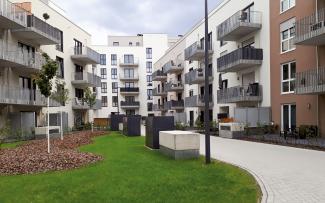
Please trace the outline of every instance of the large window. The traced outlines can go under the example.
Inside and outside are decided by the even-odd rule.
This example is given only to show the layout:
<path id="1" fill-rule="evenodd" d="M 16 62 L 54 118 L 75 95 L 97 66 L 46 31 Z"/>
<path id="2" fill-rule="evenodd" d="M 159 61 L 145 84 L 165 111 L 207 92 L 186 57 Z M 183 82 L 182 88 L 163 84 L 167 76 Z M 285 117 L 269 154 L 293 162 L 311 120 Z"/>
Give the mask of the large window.
<path id="1" fill-rule="evenodd" d="M 152 73 L 152 62 L 146 62 L 146 69 L 147 73 Z"/>
<path id="2" fill-rule="evenodd" d="M 152 100 L 153 98 L 152 89 L 147 89 L 147 100 Z"/>
<path id="3" fill-rule="evenodd" d="M 296 71 L 296 62 L 289 62 L 291 63 L 282 64 L 281 67 L 282 71 L 281 69 L 282 76 L 280 77 L 282 78 L 281 83 L 281 91 L 283 94 L 294 93 L 295 89 Z"/>
<path id="4" fill-rule="evenodd" d="M 108 107 L 108 103 L 107 96 L 102 96 L 102 101 L 101 99 L 102 103 L 102 107 Z"/>
<path id="5" fill-rule="evenodd" d="M 296 104 L 283 104 L 281 108 L 281 130 L 287 130 L 291 129 L 293 130 L 295 129 L 297 125 L 296 124 Z"/>
<path id="6" fill-rule="evenodd" d="M 64 59 L 59 57 L 56 57 L 56 60 L 58 64 L 57 76 L 60 78 L 64 79 Z"/>
<path id="7" fill-rule="evenodd" d="M 135 83 L 133 82 L 125 82 L 125 88 L 134 88 L 135 87 Z"/>
<path id="8" fill-rule="evenodd" d="M 297 0 L 281 0 L 280 6 L 281 12 L 281 13 L 286 11 L 295 6 L 295 1 Z"/>
<path id="9" fill-rule="evenodd" d="M 101 85 L 101 93 L 107 93 L 107 83 L 106 82 L 102 82 Z"/>
<path id="10" fill-rule="evenodd" d="M 124 77 L 127 78 L 134 78 L 134 69 L 124 69 Z"/>
<path id="11" fill-rule="evenodd" d="M 152 86 L 152 75 L 147 75 L 147 86 Z"/>
<path id="12" fill-rule="evenodd" d="M 146 59 L 152 59 L 152 48 L 146 48 Z"/>
<path id="13" fill-rule="evenodd" d="M 100 72 L 101 70 L 101 79 L 107 79 L 107 69 L 105 68 L 101 68 Z"/>
<path id="14" fill-rule="evenodd" d="M 134 56 L 129 54 L 130 55 L 124 55 L 124 63 L 129 64 L 133 64 L 134 62 Z"/>
<path id="15" fill-rule="evenodd" d="M 111 71 L 111 79 L 117 79 L 118 78 L 117 73 L 117 68 L 112 68 Z"/>
<path id="16" fill-rule="evenodd" d="M 111 65 L 116 66 L 117 64 L 117 55 L 116 54 L 112 54 L 111 57 Z"/>
<path id="17" fill-rule="evenodd" d="M 100 54 L 100 65 L 106 65 L 106 54 Z"/>
<path id="18" fill-rule="evenodd" d="M 118 107 L 118 96 L 112 96 L 112 106 L 114 107 Z"/>
<path id="19" fill-rule="evenodd" d="M 296 48 L 294 42 L 294 38 L 296 34 L 295 24 L 295 19 L 292 19 L 282 24 L 281 25 L 281 53 L 284 53 L 295 49 Z"/>
<path id="20" fill-rule="evenodd" d="M 118 91 L 118 83 L 116 82 L 112 82 L 112 93 L 117 93 Z"/>

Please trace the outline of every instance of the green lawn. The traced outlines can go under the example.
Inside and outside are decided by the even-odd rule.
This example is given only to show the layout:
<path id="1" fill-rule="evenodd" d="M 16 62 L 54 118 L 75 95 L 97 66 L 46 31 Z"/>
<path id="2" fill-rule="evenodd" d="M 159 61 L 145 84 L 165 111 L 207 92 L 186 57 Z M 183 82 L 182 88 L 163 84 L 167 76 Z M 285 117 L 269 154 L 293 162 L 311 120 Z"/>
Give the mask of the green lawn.
<path id="1" fill-rule="evenodd" d="M 174 161 L 144 147 L 144 138 L 140 137 L 134 138 L 129 138 L 122 136 L 117 133 L 110 133 L 112 135 L 96 138 L 94 144 L 82 147 L 82 151 L 92 152 L 104 156 L 105 160 L 97 164 L 76 170 L 61 172 L 57 172 L 35 175 L 0 177 L 0 203 L 11 202 L 63 202 L 76 203 L 85 202 L 89 203 L 98 202 L 203 202 L 216 202 L 221 203 L 228 202 L 232 203 L 241 202 L 247 202 L 256 203 L 260 196 L 259 189 L 254 179 L 245 172 L 235 167 L 221 163 L 215 163 L 206 167 L 203 160 Z"/>
<path id="2" fill-rule="evenodd" d="M 22 142 L 7 143 L 1 145 L 1 149 L 8 149 L 15 148 L 19 145 L 23 144 L 25 142 L 20 141 Z"/>

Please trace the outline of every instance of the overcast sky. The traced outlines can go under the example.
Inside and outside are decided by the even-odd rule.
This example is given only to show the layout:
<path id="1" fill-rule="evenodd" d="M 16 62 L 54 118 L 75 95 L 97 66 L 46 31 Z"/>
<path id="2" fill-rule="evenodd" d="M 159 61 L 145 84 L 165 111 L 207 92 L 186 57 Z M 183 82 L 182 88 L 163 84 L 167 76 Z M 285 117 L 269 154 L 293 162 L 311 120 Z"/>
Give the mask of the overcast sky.
<path id="1" fill-rule="evenodd" d="M 189 30 L 192 26 L 204 17 L 204 0 L 51 0 L 63 9 L 68 17 L 87 31 L 92 34 L 93 38 L 92 39 L 93 44 L 107 44 L 107 35 L 132 35 L 140 33 L 167 33 L 172 36 L 176 36 L 179 34 L 183 34 Z M 222 0 L 209 0 L 209 9 L 211 10 L 217 6 Z"/>

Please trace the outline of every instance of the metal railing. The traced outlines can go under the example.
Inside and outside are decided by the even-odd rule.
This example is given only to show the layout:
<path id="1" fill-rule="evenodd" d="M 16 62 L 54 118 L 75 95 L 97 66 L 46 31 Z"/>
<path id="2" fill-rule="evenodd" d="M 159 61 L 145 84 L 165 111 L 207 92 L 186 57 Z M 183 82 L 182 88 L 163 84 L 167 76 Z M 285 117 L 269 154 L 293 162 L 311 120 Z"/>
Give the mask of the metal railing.
<path id="1" fill-rule="evenodd" d="M 221 90 L 218 90 L 217 95 L 217 99 L 219 104 L 233 103 L 240 102 L 247 102 L 251 101 L 254 102 L 258 102 L 262 101 L 262 86 L 256 83 L 257 84 L 253 84 L 246 86 L 238 86 L 225 89 Z"/>
<path id="2" fill-rule="evenodd" d="M 185 107 L 204 107 L 205 105 L 205 100 L 204 95 L 197 95 L 193 96 L 185 98 Z M 213 96 L 211 95 L 209 95 L 209 100 L 211 106 L 213 103 Z"/>
<path id="3" fill-rule="evenodd" d="M 183 62 L 180 60 L 172 60 L 168 62 L 163 66 L 163 69 L 164 73 L 167 73 L 175 71 L 182 71 L 184 68 Z"/>
<path id="4" fill-rule="evenodd" d="M 139 59 L 134 57 L 125 57 L 123 56 L 120 60 L 120 65 L 129 66 L 134 66 L 139 65 Z"/>
<path id="5" fill-rule="evenodd" d="M 121 101 L 121 107 L 140 107 L 140 102 L 134 101 Z"/>
<path id="6" fill-rule="evenodd" d="M 199 82 L 203 82 L 205 79 L 205 71 L 203 68 L 201 72 L 197 69 L 196 69 L 194 70 L 193 70 L 185 74 L 185 83 L 188 84 L 194 84 Z M 212 68 L 209 68 L 209 77 L 213 77 L 213 72 Z"/>
<path id="7" fill-rule="evenodd" d="M 164 104 L 161 105 L 155 104 L 153 106 L 153 111 L 166 111 L 165 106 Z"/>
<path id="8" fill-rule="evenodd" d="M 204 46 L 205 45 L 200 43 L 202 42 L 198 41 L 192 44 L 192 45 L 185 49 L 185 59 L 188 60 L 192 58 L 192 57 L 198 53 L 200 53 L 204 55 L 204 50 L 205 52 Z M 209 47 L 208 47 L 209 49 L 207 50 L 211 51 L 213 50 L 213 48 L 212 43 L 209 42 Z"/>
<path id="9" fill-rule="evenodd" d="M 170 82 L 166 83 L 165 89 L 167 92 L 176 91 L 180 91 L 184 89 L 184 86 L 182 82 L 180 81 L 176 82 Z"/>
<path id="10" fill-rule="evenodd" d="M 230 33 L 240 26 L 247 26 L 251 24 L 261 24 L 262 22 L 262 13 L 257 11 L 246 11 L 240 10 L 232 16 L 226 20 L 217 27 L 218 39 L 219 40 L 223 38 L 226 35 Z"/>
<path id="11" fill-rule="evenodd" d="M 75 98 L 72 104 L 73 109 L 81 109 L 88 110 L 90 108 L 88 104 L 87 104 L 83 98 Z"/>
<path id="12" fill-rule="evenodd" d="M 47 104 L 47 99 L 41 94 L 39 90 L 26 89 L 15 87 L 4 86 L 0 86 L 0 103 L 5 104 L 29 105 L 34 106 L 46 106 Z"/>
<path id="13" fill-rule="evenodd" d="M 167 74 L 160 70 L 155 71 L 152 75 L 152 80 L 155 81 L 159 79 L 160 78 L 166 78 L 167 80 Z"/>
<path id="14" fill-rule="evenodd" d="M 262 61 L 263 59 L 263 49 L 258 49 L 251 47 L 246 47 L 244 48 L 240 48 L 236 50 L 217 59 L 217 66 L 218 72 L 222 72 L 240 63 L 248 63 L 246 62 L 241 60 L 251 60 Z"/>
<path id="15" fill-rule="evenodd" d="M 318 69 L 313 69 L 302 72 L 296 73 L 296 86 L 295 93 L 298 94 L 317 94 L 324 93 L 325 91 L 325 68 L 323 67 Z"/>
<path id="16" fill-rule="evenodd" d="M 22 8 L 19 6 L 14 4 L 7 0 L 0 0 L 0 16 L 2 16 L 19 24 L 25 27 L 27 26 L 27 11 Z M 1 24 L 0 26 L 1 28 Z"/>
<path id="17" fill-rule="evenodd" d="M 295 43 L 299 43 L 309 39 L 311 39 L 325 33 L 325 8 L 323 8 L 309 16 L 307 16 L 303 18 L 296 21 L 296 30 Z"/>
<path id="18" fill-rule="evenodd" d="M 80 47 L 73 47 L 73 52 L 75 56 L 84 56 L 93 61 L 97 64 L 100 64 L 100 54 L 94 50 L 88 47 L 84 46 Z"/>
<path id="19" fill-rule="evenodd" d="M 173 100 L 171 101 L 165 102 L 164 107 L 164 109 L 169 110 L 180 109 L 184 108 L 185 104 L 184 106 L 184 100 L 181 100 L 177 101 Z"/>
<path id="20" fill-rule="evenodd" d="M 139 75 L 136 73 L 133 74 L 123 73 L 124 72 L 120 73 L 120 80 L 138 80 L 139 79 Z"/>
<path id="21" fill-rule="evenodd" d="M 73 76 L 72 80 L 75 81 L 84 81 L 89 84 L 94 86 L 99 87 L 101 86 L 101 77 L 91 73 L 85 72 L 75 72 L 74 74 L 73 72 L 72 78 Z"/>
<path id="22" fill-rule="evenodd" d="M 153 91 L 153 96 L 157 96 L 166 95 L 167 93 L 166 88 L 161 88 L 161 86 L 158 90 L 158 86 L 157 88 L 154 88 Z"/>
<path id="23" fill-rule="evenodd" d="M 36 30 L 41 33 L 45 36 L 59 44 L 60 42 L 61 44 L 61 31 L 58 29 L 50 25 L 44 21 L 38 18 L 33 15 L 28 15 L 27 18 L 27 27 L 34 28 L 32 29 Z"/>
<path id="24" fill-rule="evenodd" d="M 127 92 L 132 93 L 139 93 L 139 88 L 137 87 L 123 87 L 125 88 L 120 88 L 120 92 L 124 92 L 129 93 Z"/>
<path id="25" fill-rule="evenodd" d="M 0 60 L 2 60 L 17 64 L 17 66 L 24 66 L 25 68 L 29 68 L 33 69 L 40 70 L 41 68 L 46 62 L 45 58 L 43 57 L 41 53 L 35 52 L 30 52 L 26 49 L 19 47 L 18 48 L 18 44 L 7 43 L 2 40 L 1 42 L 0 40 Z"/>

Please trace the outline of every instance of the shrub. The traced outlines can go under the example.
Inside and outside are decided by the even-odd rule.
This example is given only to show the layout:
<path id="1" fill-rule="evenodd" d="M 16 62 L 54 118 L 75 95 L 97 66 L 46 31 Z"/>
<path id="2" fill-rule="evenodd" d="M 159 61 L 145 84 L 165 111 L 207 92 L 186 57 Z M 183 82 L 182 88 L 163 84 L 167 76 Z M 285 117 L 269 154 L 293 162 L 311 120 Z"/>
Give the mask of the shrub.
<path id="1" fill-rule="evenodd" d="M 184 124 L 180 122 L 177 122 L 175 126 L 176 130 L 182 130 L 182 131 L 186 129 L 187 126 Z"/>

